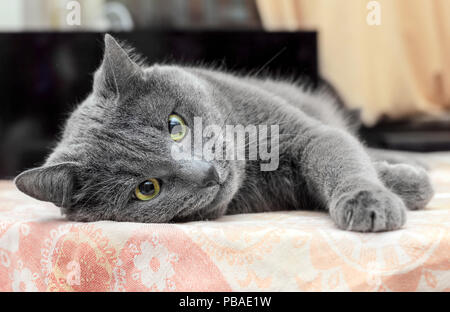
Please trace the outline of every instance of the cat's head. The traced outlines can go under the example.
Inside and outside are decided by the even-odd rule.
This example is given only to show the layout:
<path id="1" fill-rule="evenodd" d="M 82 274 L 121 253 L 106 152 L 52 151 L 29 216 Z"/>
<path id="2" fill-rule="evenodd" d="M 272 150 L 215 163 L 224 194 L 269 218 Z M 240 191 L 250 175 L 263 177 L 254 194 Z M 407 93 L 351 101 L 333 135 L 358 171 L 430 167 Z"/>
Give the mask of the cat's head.
<path id="1" fill-rule="evenodd" d="M 106 35 L 103 62 L 95 74 L 92 94 L 73 112 L 66 124 L 61 140 L 43 166 L 23 172 L 15 180 L 17 187 L 23 192 L 37 199 L 51 202 L 62 208 L 63 213 L 71 220 L 84 221 L 109 220 L 146 222 L 165 222 L 189 218 L 196 214 L 205 216 L 224 209 L 237 190 L 242 179 L 242 163 L 223 160 L 184 159 L 179 161 L 172 156 L 173 147 L 180 145 L 196 117 L 201 117 L 204 124 L 223 124 L 226 112 L 226 99 L 212 90 L 212 86 L 189 69 L 177 66 L 147 66 L 137 61 L 110 36 Z"/>

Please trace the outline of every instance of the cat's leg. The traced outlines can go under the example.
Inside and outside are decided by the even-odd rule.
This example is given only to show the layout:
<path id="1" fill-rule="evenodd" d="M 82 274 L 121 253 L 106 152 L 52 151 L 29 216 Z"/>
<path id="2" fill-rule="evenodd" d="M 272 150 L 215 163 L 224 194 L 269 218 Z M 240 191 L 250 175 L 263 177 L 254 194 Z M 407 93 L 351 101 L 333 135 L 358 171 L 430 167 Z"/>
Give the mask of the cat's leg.
<path id="1" fill-rule="evenodd" d="M 401 197 L 407 208 L 412 210 L 423 209 L 431 199 L 433 197 L 434 193 L 430 178 L 426 171 L 420 167 L 407 164 L 390 164 L 387 162 L 377 162 L 373 164 L 377 170 L 379 177 L 389 189 Z"/>
<path id="2" fill-rule="evenodd" d="M 303 131 L 297 142 L 292 142 L 291 146 L 295 146 L 300 155 L 301 172 L 308 186 L 310 194 L 323 202 L 328 209 L 331 217 L 339 228 L 353 231 L 372 232 L 398 229 L 406 222 L 406 208 L 401 198 L 388 189 L 379 178 L 373 163 L 360 142 L 354 137 L 343 130 L 321 125 L 311 126 Z"/>

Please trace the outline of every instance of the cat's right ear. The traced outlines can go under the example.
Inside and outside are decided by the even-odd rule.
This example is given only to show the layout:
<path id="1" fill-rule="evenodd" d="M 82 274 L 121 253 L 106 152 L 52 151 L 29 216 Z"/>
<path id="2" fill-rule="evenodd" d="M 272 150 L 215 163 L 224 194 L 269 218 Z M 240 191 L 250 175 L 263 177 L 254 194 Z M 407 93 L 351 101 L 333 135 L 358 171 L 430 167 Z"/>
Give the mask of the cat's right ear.
<path id="1" fill-rule="evenodd" d="M 94 79 L 94 91 L 106 97 L 111 96 L 117 96 L 128 90 L 133 78 L 140 76 L 142 74 L 142 70 L 139 65 L 134 62 L 128 54 L 112 36 L 107 33 L 104 38 L 105 47 L 103 60 L 101 65 L 95 74 Z"/>
<path id="2" fill-rule="evenodd" d="M 66 162 L 55 165 L 36 168 L 25 171 L 15 178 L 14 183 L 19 190 L 28 195 L 39 200 L 51 202 L 60 207 L 69 208 L 72 200 L 76 175 L 79 168 L 78 164 L 70 162 Z"/>

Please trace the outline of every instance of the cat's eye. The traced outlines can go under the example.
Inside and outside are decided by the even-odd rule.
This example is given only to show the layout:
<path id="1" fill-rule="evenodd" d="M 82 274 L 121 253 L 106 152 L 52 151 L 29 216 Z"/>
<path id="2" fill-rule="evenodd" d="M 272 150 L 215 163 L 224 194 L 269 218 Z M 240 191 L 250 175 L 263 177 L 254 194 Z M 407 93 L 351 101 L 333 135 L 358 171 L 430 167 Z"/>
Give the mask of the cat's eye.
<path id="1" fill-rule="evenodd" d="M 158 180 L 153 178 L 145 181 L 141 183 L 137 186 L 135 190 L 135 194 L 136 198 L 142 201 L 147 201 L 152 199 L 158 195 L 160 191 L 160 184 Z"/>
<path id="2" fill-rule="evenodd" d="M 176 114 L 171 114 L 170 116 L 169 114 L 168 125 L 169 131 L 171 138 L 175 141 L 179 141 L 183 139 L 186 134 L 187 130 L 187 127 L 185 122 L 182 117 Z"/>

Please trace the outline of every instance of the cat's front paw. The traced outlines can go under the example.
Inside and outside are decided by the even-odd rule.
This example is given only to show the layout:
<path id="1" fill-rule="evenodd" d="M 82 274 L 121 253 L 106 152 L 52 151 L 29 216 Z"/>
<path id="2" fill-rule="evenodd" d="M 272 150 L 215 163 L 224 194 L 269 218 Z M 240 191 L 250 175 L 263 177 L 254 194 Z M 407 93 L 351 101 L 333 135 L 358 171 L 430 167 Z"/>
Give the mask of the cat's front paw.
<path id="1" fill-rule="evenodd" d="M 398 229 L 404 225 L 406 220 L 406 208 L 403 202 L 398 196 L 383 188 L 374 186 L 373 188 L 355 190 L 344 193 L 335 200 L 331 202 L 330 209 L 330 214 L 337 226 L 342 229 L 361 232 L 373 232 L 386 231 Z"/>

